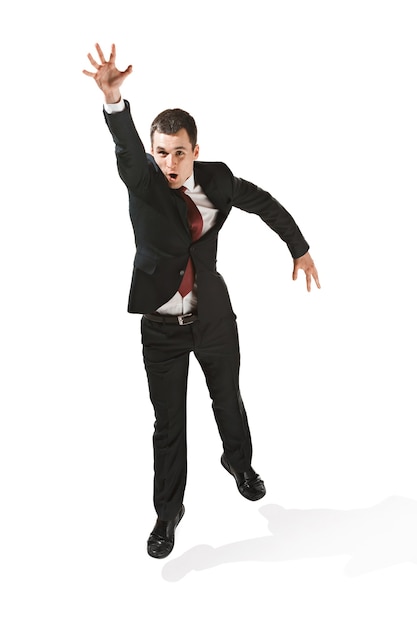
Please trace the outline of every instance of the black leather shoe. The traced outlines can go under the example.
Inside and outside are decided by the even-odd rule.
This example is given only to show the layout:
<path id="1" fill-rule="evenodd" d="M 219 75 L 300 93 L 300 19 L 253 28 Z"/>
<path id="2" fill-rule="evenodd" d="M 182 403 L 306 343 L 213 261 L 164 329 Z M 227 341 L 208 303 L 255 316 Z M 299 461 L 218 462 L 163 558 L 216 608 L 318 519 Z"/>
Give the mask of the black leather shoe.
<path id="1" fill-rule="evenodd" d="M 242 496 L 252 501 L 258 500 L 265 496 L 266 492 L 264 483 L 258 474 L 251 468 L 249 472 L 235 472 L 229 463 L 224 453 L 221 458 L 221 463 L 223 466 L 235 479 L 238 489 Z"/>
<path id="2" fill-rule="evenodd" d="M 164 558 L 170 554 L 174 546 L 174 542 L 175 530 L 184 515 L 185 509 L 183 504 L 180 510 L 174 519 L 166 521 L 159 520 L 159 517 L 148 539 L 147 548 L 148 553 L 151 557 L 158 558 Z"/>

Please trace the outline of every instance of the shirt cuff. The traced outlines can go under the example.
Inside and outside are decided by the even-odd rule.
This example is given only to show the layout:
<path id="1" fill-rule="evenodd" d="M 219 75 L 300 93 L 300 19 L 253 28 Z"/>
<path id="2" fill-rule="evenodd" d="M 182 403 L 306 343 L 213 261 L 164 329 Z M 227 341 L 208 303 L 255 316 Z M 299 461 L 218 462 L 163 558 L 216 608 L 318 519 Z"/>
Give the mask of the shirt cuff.
<path id="1" fill-rule="evenodd" d="M 108 103 L 104 103 L 104 110 L 109 114 L 120 112 L 124 110 L 125 108 L 125 104 L 123 98 L 119 101 L 120 102 L 110 104 Z"/>

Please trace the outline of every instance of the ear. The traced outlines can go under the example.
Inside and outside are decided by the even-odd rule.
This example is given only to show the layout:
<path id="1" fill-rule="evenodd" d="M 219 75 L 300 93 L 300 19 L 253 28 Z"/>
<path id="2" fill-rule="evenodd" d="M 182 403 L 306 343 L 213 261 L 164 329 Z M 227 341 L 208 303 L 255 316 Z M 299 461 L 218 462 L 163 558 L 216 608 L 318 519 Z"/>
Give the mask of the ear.
<path id="1" fill-rule="evenodd" d="M 197 143 L 194 149 L 194 154 L 193 152 L 194 159 L 197 159 L 199 155 L 199 146 Z"/>

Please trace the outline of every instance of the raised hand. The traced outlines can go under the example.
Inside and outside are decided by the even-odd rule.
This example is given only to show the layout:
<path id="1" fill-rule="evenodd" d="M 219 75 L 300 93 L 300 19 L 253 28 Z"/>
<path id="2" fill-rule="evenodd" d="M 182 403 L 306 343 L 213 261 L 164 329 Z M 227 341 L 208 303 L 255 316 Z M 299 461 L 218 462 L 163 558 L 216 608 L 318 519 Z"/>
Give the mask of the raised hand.
<path id="1" fill-rule="evenodd" d="M 119 101 L 121 97 L 120 88 L 125 79 L 132 71 L 132 65 L 129 65 L 125 71 L 118 70 L 115 65 L 116 59 L 116 49 L 114 44 L 112 44 L 110 56 L 107 62 L 98 43 L 95 45 L 101 64 L 97 63 L 90 53 L 87 55 L 90 62 L 97 71 L 91 72 L 83 69 L 83 73 L 87 76 L 94 78 L 98 86 L 103 92 L 107 103 L 114 103 Z"/>

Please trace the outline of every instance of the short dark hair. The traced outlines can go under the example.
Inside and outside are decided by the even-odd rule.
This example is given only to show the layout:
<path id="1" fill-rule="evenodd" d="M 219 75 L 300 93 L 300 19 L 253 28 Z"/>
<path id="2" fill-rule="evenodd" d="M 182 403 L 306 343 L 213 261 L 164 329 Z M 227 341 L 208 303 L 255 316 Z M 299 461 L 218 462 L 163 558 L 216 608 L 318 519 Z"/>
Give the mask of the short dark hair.
<path id="1" fill-rule="evenodd" d="M 153 144 L 153 136 L 156 131 L 163 134 L 174 135 L 183 128 L 185 129 L 189 137 L 193 150 L 197 144 L 197 128 L 194 118 L 187 112 L 178 108 L 173 109 L 166 109 L 157 116 L 152 123 L 150 131 L 151 145 Z"/>

